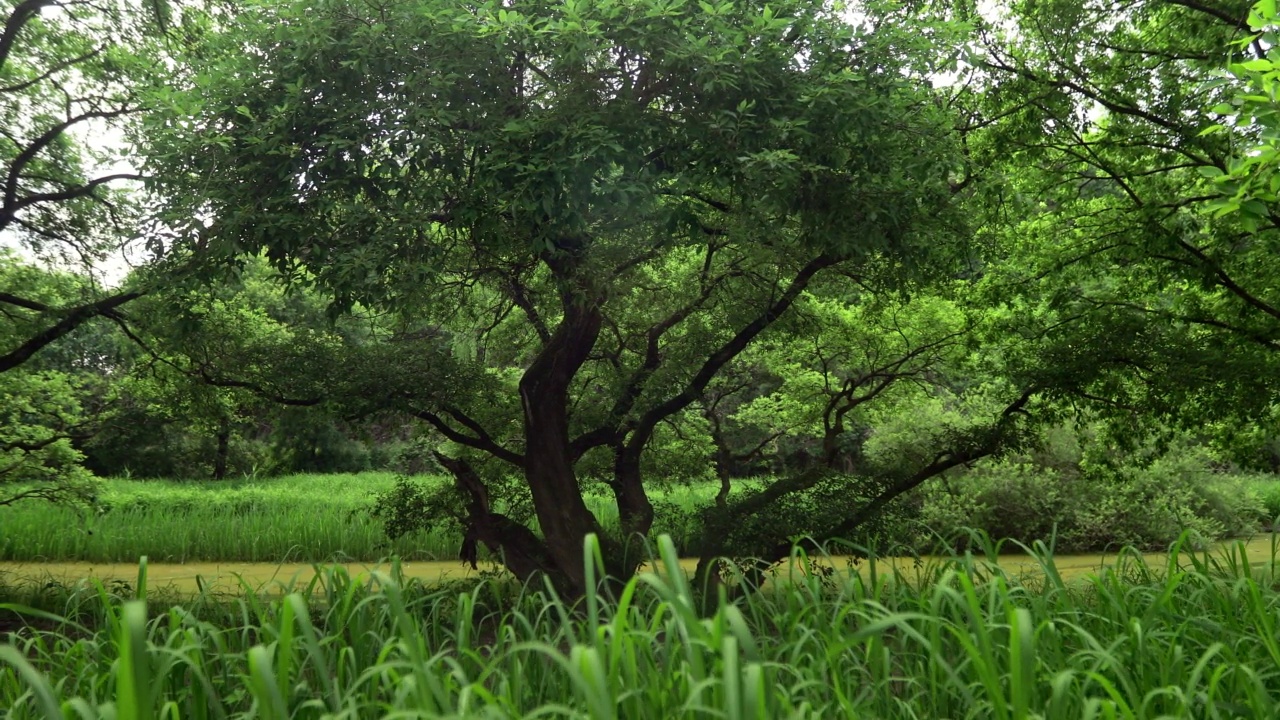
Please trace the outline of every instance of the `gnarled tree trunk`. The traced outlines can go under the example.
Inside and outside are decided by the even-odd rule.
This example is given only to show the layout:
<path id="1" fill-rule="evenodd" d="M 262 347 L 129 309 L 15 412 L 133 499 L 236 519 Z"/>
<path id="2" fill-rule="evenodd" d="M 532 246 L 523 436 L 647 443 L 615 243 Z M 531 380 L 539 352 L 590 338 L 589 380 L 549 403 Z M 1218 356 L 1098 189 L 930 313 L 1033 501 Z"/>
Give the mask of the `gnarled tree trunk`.
<path id="1" fill-rule="evenodd" d="M 492 511 L 487 487 L 469 463 L 435 452 L 434 456 L 454 477 L 456 487 L 468 498 L 464 540 L 460 557 L 475 569 L 478 558 L 478 544 L 483 543 L 491 552 L 499 557 L 504 566 L 523 582 L 528 582 L 539 573 L 552 573 L 554 565 L 546 550 L 545 544 L 528 528 L 504 515 Z"/>
<path id="2" fill-rule="evenodd" d="M 568 397 L 570 384 L 595 344 L 603 319 L 598 308 L 570 300 L 566 302 L 565 317 L 522 377 L 519 386 L 524 415 L 525 446 L 524 471 L 549 556 L 555 566 L 551 571 L 562 576 L 568 588 L 576 592 L 585 592 L 585 567 L 583 557 L 583 540 L 590 533 L 599 533 L 600 529 L 596 518 L 586 505 L 579 486 L 574 467 L 576 459 L 570 443 Z"/>

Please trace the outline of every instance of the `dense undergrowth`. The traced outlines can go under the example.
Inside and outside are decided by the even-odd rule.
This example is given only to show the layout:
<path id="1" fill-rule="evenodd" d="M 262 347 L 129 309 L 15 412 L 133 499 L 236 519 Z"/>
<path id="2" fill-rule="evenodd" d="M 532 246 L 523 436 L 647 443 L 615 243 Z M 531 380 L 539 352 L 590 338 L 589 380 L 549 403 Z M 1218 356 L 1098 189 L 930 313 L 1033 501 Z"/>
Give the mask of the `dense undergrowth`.
<path id="1" fill-rule="evenodd" d="M 172 605 L 146 596 L 145 565 L 136 587 L 71 591 L 51 613 L 0 605 L 0 612 L 29 620 L 33 626 L 8 633 L 0 653 L 0 703 L 15 718 L 271 717 L 620 718 L 1039 718 L 1274 717 L 1280 712 L 1279 596 L 1274 582 L 1275 548 L 1263 562 L 1245 557 L 1242 547 L 1217 555 L 1185 554 L 1161 567 L 1148 567 L 1135 557 L 1084 581 L 1063 582 L 1043 545 L 1033 548 L 1043 572 L 1013 578 L 982 554 L 893 572 L 869 559 L 858 573 L 833 576 L 810 574 L 701 614 L 698 596 L 680 572 L 641 575 L 615 594 L 592 594 L 573 607 L 542 590 L 489 582 L 430 589 L 392 574 L 359 581 L 332 569 L 307 586 L 278 588 L 278 596 L 196 597 Z M 673 562 L 677 548 L 665 537 L 659 543 L 662 558 Z"/>

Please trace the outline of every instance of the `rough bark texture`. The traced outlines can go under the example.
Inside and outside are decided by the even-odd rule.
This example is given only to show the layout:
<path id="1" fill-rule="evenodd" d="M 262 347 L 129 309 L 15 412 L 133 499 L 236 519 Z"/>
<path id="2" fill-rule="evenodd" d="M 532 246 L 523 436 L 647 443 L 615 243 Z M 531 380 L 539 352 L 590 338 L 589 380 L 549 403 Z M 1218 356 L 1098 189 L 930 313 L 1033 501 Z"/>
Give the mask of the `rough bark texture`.
<path id="1" fill-rule="evenodd" d="M 643 484 L 639 453 L 630 451 L 620 443 L 615 448 L 614 476 L 610 484 L 619 513 L 621 536 L 617 545 L 606 545 L 606 570 L 610 576 L 623 580 L 629 579 L 634 574 L 645 559 L 645 542 L 654 520 L 654 509 Z"/>

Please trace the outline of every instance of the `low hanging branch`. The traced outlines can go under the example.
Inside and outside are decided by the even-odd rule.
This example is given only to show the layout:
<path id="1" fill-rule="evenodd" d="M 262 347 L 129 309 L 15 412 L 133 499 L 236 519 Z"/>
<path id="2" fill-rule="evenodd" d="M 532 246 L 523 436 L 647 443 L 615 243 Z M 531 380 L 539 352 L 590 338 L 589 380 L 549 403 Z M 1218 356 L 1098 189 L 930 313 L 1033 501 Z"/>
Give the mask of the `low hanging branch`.
<path id="1" fill-rule="evenodd" d="M 905 493 L 953 468 L 968 464 L 999 452 L 1008 441 L 1015 417 L 1026 412 L 1025 407 L 1038 390 L 1031 388 L 1026 390 L 1003 410 L 994 425 L 973 435 L 937 454 L 928 465 L 894 481 L 876 497 L 847 519 L 813 538 L 813 542 L 819 544 L 848 535 L 875 517 L 890 503 Z M 760 558 L 774 564 L 790 555 L 793 543 L 778 544 Z"/>
<path id="2" fill-rule="evenodd" d="M 465 532 L 459 557 L 474 569 L 478 566 L 479 544 L 483 543 L 521 581 L 527 582 L 540 572 L 550 574 L 554 565 L 543 541 L 524 525 L 500 513 L 493 512 L 487 486 L 467 460 L 452 458 L 439 452 L 433 452 L 434 457 L 454 478 L 455 486 L 466 499 L 466 516 L 463 520 Z"/>
<path id="3" fill-rule="evenodd" d="M 50 327 L 33 335 L 16 348 L 0 356 L 0 372 L 6 372 L 23 364 L 43 348 L 70 333 L 88 321 L 100 316 L 111 317 L 119 307 L 143 295 L 141 291 L 131 291 L 118 294 L 63 311 L 61 319 Z M 31 305 L 41 305 L 10 295 L 4 295 L 0 300 L 9 304 L 30 309 L 37 309 Z"/>

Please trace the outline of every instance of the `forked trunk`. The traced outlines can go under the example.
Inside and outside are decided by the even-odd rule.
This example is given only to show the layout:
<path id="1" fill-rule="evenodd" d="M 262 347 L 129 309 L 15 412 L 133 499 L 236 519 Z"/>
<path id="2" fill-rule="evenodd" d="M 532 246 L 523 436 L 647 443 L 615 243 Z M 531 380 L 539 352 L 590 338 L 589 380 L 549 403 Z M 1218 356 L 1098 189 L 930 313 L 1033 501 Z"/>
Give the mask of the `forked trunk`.
<path id="1" fill-rule="evenodd" d="M 484 544 L 492 554 L 500 560 L 507 569 L 523 582 L 530 582 L 539 573 L 553 573 L 554 568 L 544 545 L 530 529 L 506 516 L 492 511 L 488 488 L 472 466 L 464 460 L 450 457 L 435 451 L 434 456 L 454 477 L 456 487 L 467 497 L 467 516 L 464 522 L 465 532 L 460 559 L 470 564 L 473 569 L 477 568 L 479 544 Z"/>

